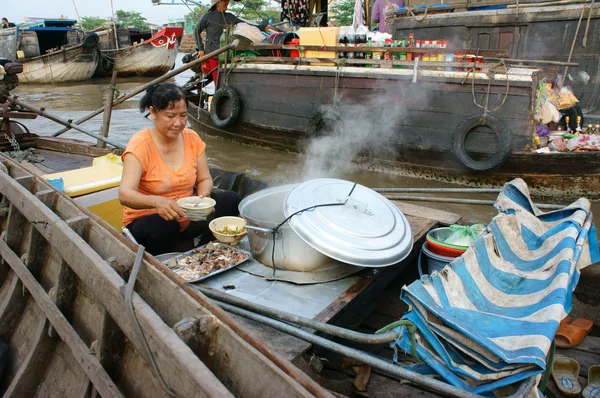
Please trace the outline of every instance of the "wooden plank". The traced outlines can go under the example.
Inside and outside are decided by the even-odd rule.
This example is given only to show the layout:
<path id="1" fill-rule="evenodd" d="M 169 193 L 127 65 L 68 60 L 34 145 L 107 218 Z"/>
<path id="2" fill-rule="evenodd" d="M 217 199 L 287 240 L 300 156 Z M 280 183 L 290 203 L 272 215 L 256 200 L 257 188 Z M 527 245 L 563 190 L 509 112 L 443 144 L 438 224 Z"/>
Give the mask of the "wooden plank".
<path id="1" fill-rule="evenodd" d="M 36 280 L 26 266 L 8 246 L 6 243 L 0 240 L 0 253 L 18 276 L 42 310 L 62 339 L 70 348 L 73 355 L 82 366 L 83 369 L 93 382 L 95 387 L 106 397 L 121 397 L 122 395 L 117 387 L 107 374 L 97 359 L 89 355 L 89 351 L 83 342 L 69 323 Z"/>
<path id="2" fill-rule="evenodd" d="M 20 211 L 29 217 L 47 223 L 42 227 L 36 225 L 39 231 L 65 260 L 93 295 L 102 298 L 101 302 L 131 342 L 141 351 L 142 343 L 133 328 L 131 321 L 126 314 L 125 305 L 120 291 L 123 281 L 119 276 L 96 252 L 49 209 L 40 206 L 33 199 L 31 194 L 7 176 L 0 174 L 0 192 L 6 192 L 10 202 L 16 204 Z M 213 394 L 231 395 L 221 383 L 176 335 L 138 295 L 134 295 L 133 304 L 143 330 L 147 330 L 146 339 L 154 354 L 158 366 L 170 387 L 182 395 Z"/>
<path id="3" fill-rule="evenodd" d="M 52 151 L 63 152 L 69 154 L 75 154 L 93 157 L 102 156 L 112 152 L 111 150 L 106 148 L 98 148 L 94 146 L 94 144 L 62 138 L 52 137 L 48 137 L 38 137 L 37 140 L 36 147 L 40 149 L 46 149 Z"/>
<path id="4" fill-rule="evenodd" d="M 8 340 L 10 334 L 24 309 L 28 297 L 23 294 L 23 286 L 16 274 L 10 270 L 9 279 L 4 282 L 3 289 L 7 288 L 0 306 L 0 338 Z M 36 229 L 30 224 L 27 226 L 32 229 L 29 234 L 29 240 L 26 251 L 26 263 L 29 270 L 36 276 L 38 275 L 41 262 L 39 261 L 42 254 L 46 252 L 47 246 L 45 241 Z M 40 191 L 35 196 L 48 206 L 51 207 L 56 191 Z M 21 224 L 18 232 L 14 234 L 15 236 L 23 233 L 23 224 Z M 12 242 L 13 245 L 20 247 L 20 240 L 18 243 Z"/>
<path id="5" fill-rule="evenodd" d="M 425 391 L 403 381 L 397 381 L 375 372 L 373 372 L 367 386 L 367 393 L 356 392 L 356 397 L 373 398 L 404 397 L 433 398 L 439 396 L 439 394 Z"/>
<path id="6" fill-rule="evenodd" d="M 72 320 L 73 311 L 72 310 L 72 304 L 77 291 L 77 279 L 75 274 L 64 260 L 59 265 L 56 283 L 51 290 L 51 296 L 57 307 L 69 322 Z M 88 216 L 83 215 L 67 220 L 67 225 L 75 231 L 78 235 L 82 237 L 90 220 Z M 52 325 L 47 331 L 50 337 L 56 337 L 56 333 Z"/>
<path id="7" fill-rule="evenodd" d="M 56 346 L 57 340 L 51 339 L 46 332 L 49 325 L 47 318 L 41 313 L 32 344 L 26 356 L 3 396 L 4 398 L 21 397 L 29 397 L 34 396 L 40 381 L 45 372 L 45 368 L 50 361 Z"/>
<path id="8" fill-rule="evenodd" d="M 448 225 L 457 224 L 462 218 L 462 216 L 458 214 L 435 209 L 420 205 L 416 205 L 404 202 L 391 200 L 400 210 L 403 214 L 427 219 L 436 221 L 442 225 Z M 385 196 L 387 194 L 381 193 Z"/>

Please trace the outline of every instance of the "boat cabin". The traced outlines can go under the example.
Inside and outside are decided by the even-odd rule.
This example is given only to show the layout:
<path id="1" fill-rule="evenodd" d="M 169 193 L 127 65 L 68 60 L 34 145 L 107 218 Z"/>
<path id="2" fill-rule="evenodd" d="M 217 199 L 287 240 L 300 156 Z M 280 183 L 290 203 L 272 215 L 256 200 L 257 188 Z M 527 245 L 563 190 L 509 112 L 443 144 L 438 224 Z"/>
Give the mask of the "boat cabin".
<path id="1" fill-rule="evenodd" d="M 2 32 L 0 35 L 0 56 L 11 59 L 18 58 L 30 58 L 54 52 L 68 46 L 75 46 L 81 43 L 83 38 L 83 31 L 73 28 L 77 21 L 74 19 L 43 19 L 29 24 L 27 27 L 21 27 L 6 33 Z"/>

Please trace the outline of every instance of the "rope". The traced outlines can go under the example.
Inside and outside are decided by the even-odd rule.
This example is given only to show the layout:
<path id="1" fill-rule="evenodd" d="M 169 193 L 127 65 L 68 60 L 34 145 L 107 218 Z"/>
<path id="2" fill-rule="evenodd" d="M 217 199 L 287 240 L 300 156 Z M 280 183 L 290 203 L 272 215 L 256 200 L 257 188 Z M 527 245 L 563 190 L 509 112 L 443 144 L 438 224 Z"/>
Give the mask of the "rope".
<path id="1" fill-rule="evenodd" d="M 344 202 L 340 202 L 314 205 L 295 212 L 288 217 L 274 228 L 271 233 L 273 237 L 272 254 L 271 256 L 273 268 L 273 276 L 276 270 L 275 263 L 275 252 L 276 234 L 280 227 L 287 223 L 290 219 L 296 215 L 300 214 L 305 211 L 310 211 L 320 207 L 342 206 L 347 203 L 348 199 L 352 194 L 357 184 L 355 182 L 351 189 Z"/>
<path id="2" fill-rule="evenodd" d="M 381 334 L 389 331 L 399 326 L 405 326 L 411 338 L 411 356 L 417 361 L 421 362 L 417 355 L 416 348 L 416 339 L 415 335 L 417 331 L 417 326 L 412 322 L 408 320 L 398 320 L 376 331 L 375 334 Z M 397 338 L 400 339 L 400 336 Z"/>
<path id="3" fill-rule="evenodd" d="M 120 92 L 116 85 L 111 85 L 113 84 L 109 85 L 109 88 L 114 90 L 114 94 L 113 96 L 116 101 L 120 95 Z"/>
<path id="4" fill-rule="evenodd" d="M 506 91 L 500 105 L 493 109 L 492 110 L 488 109 L 492 78 L 493 78 L 493 74 L 490 69 L 488 73 L 488 83 L 485 100 L 485 105 L 480 105 L 477 101 L 475 91 L 475 70 L 476 62 L 469 70 L 465 78 L 461 84 L 465 83 L 469 76 L 469 74 L 473 73 L 472 81 L 471 85 L 472 90 L 473 102 L 477 107 L 484 110 L 484 117 L 489 113 L 494 112 L 500 109 L 505 103 L 507 99 L 509 93 L 510 87 L 510 80 L 508 74 L 508 70 L 504 59 L 500 59 L 499 63 L 491 69 L 503 65 L 506 78 Z"/>
<path id="5" fill-rule="evenodd" d="M 586 23 L 586 27 L 584 35 L 582 42 L 582 47 L 586 49 L 587 43 L 588 32 L 591 20 L 591 17 L 593 10 L 595 0 L 592 0 L 590 7 L 590 10 L 588 14 L 588 18 Z"/>
<path id="6" fill-rule="evenodd" d="M 426 18 L 428 11 L 429 5 L 427 5 L 425 9 L 425 11 L 422 18 L 417 18 L 417 16 L 412 12 L 413 7 L 407 7 L 407 10 L 416 22 L 423 22 Z"/>
<path id="7" fill-rule="evenodd" d="M 135 259 L 131 273 L 126 286 L 125 287 L 125 300 L 128 312 L 132 320 L 139 338 L 142 343 L 144 353 L 147 361 L 150 362 L 154 375 L 158 378 L 163 389 L 169 396 L 177 397 L 176 393 L 168 387 L 156 363 L 151 350 L 145 337 L 143 331 L 135 313 L 132 301 L 135 284 L 140 267 L 142 263 L 145 246 L 140 245 Z"/>
<path id="8" fill-rule="evenodd" d="M 335 107 L 337 102 L 337 91 L 339 83 L 339 77 L 341 72 L 341 68 L 346 65 L 346 60 L 347 59 L 343 58 L 342 59 L 338 59 L 335 61 L 337 66 L 336 70 L 334 92 L 333 103 L 333 107 Z"/>
<path id="9" fill-rule="evenodd" d="M 585 10 L 585 3 L 582 7 L 581 15 L 580 16 L 574 36 L 567 63 L 571 61 L 571 59 L 574 49 L 580 27 Z M 563 82 L 565 82 L 566 77 L 568 69 L 568 66 L 566 66 L 565 69 L 563 76 Z M 590 12 L 591 14 L 591 9 Z"/>

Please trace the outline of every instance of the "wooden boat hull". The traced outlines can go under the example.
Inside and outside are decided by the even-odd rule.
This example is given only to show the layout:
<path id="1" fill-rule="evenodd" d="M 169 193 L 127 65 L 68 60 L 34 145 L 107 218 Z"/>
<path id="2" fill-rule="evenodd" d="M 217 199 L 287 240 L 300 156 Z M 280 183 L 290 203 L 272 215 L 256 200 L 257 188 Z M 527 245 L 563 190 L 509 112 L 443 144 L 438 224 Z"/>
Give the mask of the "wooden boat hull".
<path id="1" fill-rule="evenodd" d="M 93 75 L 97 65 L 99 57 L 97 48 L 86 49 L 82 44 L 71 48 L 61 50 L 48 54 L 28 59 L 19 60 L 23 65 L 23 71 L 19 76 L 19 84 L 54 84 L 71 83 L 89 80 Z"/>
<path id="2" fill-rule="evenodd" d="M 482 111 L 473 103 L 473 90 L 479 104 L 483 104 L 487 80 L 477 80 L 474 86 L 459 83 L 465 78 L 449 72 L 444 77 L 435 71 L 415 84 L 411 83 L 412 71 L 383 69 L 346 68 L 337 76 L 334 67 L 285 67 L 274 65 L 241 65 L 232 70 L 228 82 L 238 92 L 242 106 L 237 122 L 226 128 L 216 127 L 207 111 L 198 108 L 194 101 L 189 101 L 188 114 L 191 125 L 198 132 L 224 137 L 248 144 L 259 145 L 286 151 L 305 153 L 312 143 L 336 142 L 343 149 L 332 148 L 331 157 L 353 155 L 355 165 L 362 168 L 422 178 L 479 186 L 499 186 L 516 177 L 524 177 L 536 195 L 569 198 L 585 195 L 596 199 L 600 194 L 600 153 L 568 153 L 538 154 L 530 152 L 534 95 L 537 79 L 536 74 L 529 80 L 510 82 L 509 93 L 505 103 L 494 115 L 502 120 L 512 136 L 512 152 L 496 170 L 485 173 L 473 172 L 466 168 L 453 153 L 453 134 L 465 120 Z M 350 111 L 341 116 L 341 128 L 325 134 L 319 129 L 320 121 L 333 105 L 334 94 L 338 97 L 338 109 Z M 494 82 L 491 87 L 490 110 L 502 101 L 506 82 Z M 469 145 L 484 153 L 490 137 L 481 131 Z M 359 148 L 348 151 L 348 146 Z"/>
<path id="3" fill-rule="evenodd" d="M 146 397 L 167 396 L 144 348 L 147 344 L 165 385 L 178 396 L 216 396 L 280 397 L 284 395 L 302 397 L 331 395 L 240 327 L 235 321 L 196 290 L 186 285 L 147 253 L 142 260 L 132 301 L 136 321 L 128 313 L 123 288 L 134 264 L 137 248 L 104 222 L 54 189 L 26 165 L 22 166 L 2 155 L 0 161 L 9 172 L 0 172 L 0 193 L 2 197 L 0 255 L 3 261 L 0 265 L 0 340 L 9 346 L 6 367 L 1 377 L 0 392 L 3 396 L 58 396 L 73 397 L 98 393 L 105 397 L 131 396 Z M 142 333 L 136 332 L 135 323 L 141 325 Z"/>
<path id="4" fill-rule="evenodd" d="M 175 63 L 179 45 L 178 40 L 182 33 L 183 28 L 165 28 L 150 39 L 141 44 L 118 49 L 106 50 L 101 50 L 101 58 L 94 76 L 110 76 L 113 70 L 117 71 L 119 77 L 143 76 L 149 77 L 160 76 L 171 70 Z"/>

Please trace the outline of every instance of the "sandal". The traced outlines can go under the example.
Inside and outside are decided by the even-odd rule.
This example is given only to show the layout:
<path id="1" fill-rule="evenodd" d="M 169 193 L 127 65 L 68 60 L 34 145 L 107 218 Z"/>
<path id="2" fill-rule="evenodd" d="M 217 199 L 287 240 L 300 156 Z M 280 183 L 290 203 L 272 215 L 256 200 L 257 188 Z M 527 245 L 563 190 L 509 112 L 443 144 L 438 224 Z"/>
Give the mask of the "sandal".
<path id="1" fill-rule="evenodd" d="M 576 346 L 582 342 L 585 337 L 591 330 L 593 326 L 593 322 L 589 320 L 581 318 L 573 320 L 571 323 L 571 317 L 566 317 L 560 324 L 555 336 L 556 346 L 560 348 L 571 348 Z"/>
<path id="2" fill-rule="evenodd" d="M 560 356 L 556 356 L 552 365 L 551 374 L 560 392 L 566 396 L 578 396 L 581 391 L 581 387 L 578 381 L 578 377 L 580 366 L 578 362 L 571 358 Z"/>
<path id="3" fill-rule="evenodd" d="M 588 383 L 587 387 L 583 390 L 582 395 L 585 398 L 596 398 L 600 397 L 600 365 L 590 366 L 588 373 Z"/>

